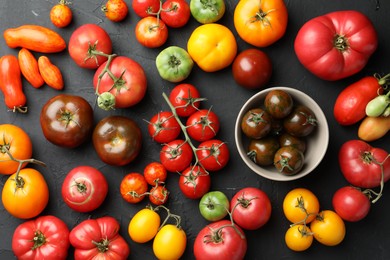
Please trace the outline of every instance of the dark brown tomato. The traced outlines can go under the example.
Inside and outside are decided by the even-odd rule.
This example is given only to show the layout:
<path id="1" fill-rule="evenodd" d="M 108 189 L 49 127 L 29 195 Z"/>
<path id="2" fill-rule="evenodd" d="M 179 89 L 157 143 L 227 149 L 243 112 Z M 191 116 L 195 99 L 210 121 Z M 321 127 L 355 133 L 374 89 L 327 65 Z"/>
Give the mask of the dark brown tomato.
<path id="1" fill-rule="evenodd" d="M 291 146 L 286 146 L 279 148 L 274 157 L 274 164 L 276 168 L 279 172 L 284 174 L 287 175 L 293 175 L 297 173 L 302 169 L 304 162 L 304 156 L 302 152 L 295 148 Z"/>
<path id="2" fill-rule="evenodd" d="M 277 90 L 271 90 L 266 96 L 264 102 L 265 108 L 270 115 L 274 118 L 279 119 L 284 118 L 291 113 L 294 103 L 293 99 L 290 94 L 283 90 L 275 89 Z"/>
<path id="3" fill-rule="evenodd" d="M 306 140 L 302 138 L 294 136 L 291 136 L 293 135 L 287 133 L 283 133 L 283 134 L 279 136 L 279 141 L 280 147 L 288 146 L 292 146 L 297 149 L 301 151 L 303 154 L 306 150 Z"/>
<path id="4" fill-rule="evenodd" d="M 272 165 L 274 160 L 274 157 L 276 152 L 280 147 L 279 142 L 277 138 L 273 136 L 263 138 L 259 139 L 252 139 L 249 145 L 248 152 L 247 154 L 251 160 L 257 164 L 257 165 L 264 166 Z"/>
<path id="5" fill-rule="evenodd" d="M 306 106 L 302 105 L 297 105 L 293 110 L 289 115 L 289 116 L 285 118 L 283 122 L 283 126 L 286 132 L 294 136 L 302 137 L 307 136 L 312 133 L 312 131 L 316 128 L 317 124 L 317 120 L 312 110 Z"/>
<path id="6" fill-rule="evenodd" d="M 272 118 L 268 112 L 261 108 L 257 108 L 249 110 L 246 114 L 245 114 L 241 123 L 241 128 L 244 134 L 248 137 L 254 139 L 259 139 L 267 135 L 271 131 L 272 119 Z"/>

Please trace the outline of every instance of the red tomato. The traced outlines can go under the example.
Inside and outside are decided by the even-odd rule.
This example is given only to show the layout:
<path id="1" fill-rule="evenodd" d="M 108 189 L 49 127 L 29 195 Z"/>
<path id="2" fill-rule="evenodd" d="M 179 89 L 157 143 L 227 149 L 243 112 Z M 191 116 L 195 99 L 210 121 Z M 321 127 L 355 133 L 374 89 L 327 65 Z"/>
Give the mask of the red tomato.
<path id="1" fill-rule="evenodd" d="M 67 26 L 71 23 L 73 16 L 72 10 L 71 10 L 68 5 L 70 3 L 65 0 L 59 0 L 58 4 L 54 5 L 52 8 L 50 12 L 50 19 L 51 21 L 56 27 L 63 28 Z"/>
<path id="2" fill-rule="evenodd" d="M 169 192 L 165 186 L 161 185 L 157 185 L 153 187 L 152 187 L 150 191 L 149 198 L 150 202 L 155 205 L 162 205 L 166 203 L 168 199 L 169 193 Z"/>
<path id="3" fill-rule="evenodd" d="M 186 83 L 182 83 L 174 87 L 170 93 L 169 98 L 170 103 L 175 107 L 176 112 L 178 116 L 187 117 L 197 111 L 200 106 L 200 102 L 205 100 L 205 98 L 201 98 L 198 89 L 194 85 Z"/>
<path id="4" fill-rule="evenodd" d="M 370 20 L 360 12 L 352 10 L 343 10 L 329 13 L 312 19 L 305 23 L 298 32 L 294 45 L 295 52 L 299 60 L 305 68 L 318 77 L 325 80 L 337 80 L 348 77 L 360 71 L 366 64 L 371 56 L 377 48 L 378 43 L 377 34 Z"/>
<path id="5" fill-rule="evenodd" d="M 363 188 L 373 188 L 381 185 L 381 178 L 383 173 L 383 181 L 386 182 L 390 177 L 390 161 L 388 152 L 380 148 L 376 148 L 361 140 L 351 140 L 344 143 L 340 148 L 338 157 L 341 170 L 344 176 L 349 183 L 355 186 Z"/>
<path id="6" fill-rule="evenodd" d="M 159 143 L 167 143 L 172 141 L 176 139 L 181 133 L 181 129 L 179 124 L 171 111 L 162 111 L 153 116 L 149 122 L 148 126 L 148 130 L 149 134 L 153 139 L 155 141 Z"/>
<path id="7" fill-rule="evenodd" d="M 220 124 L 218 116 L 214 112 L 210 110 L 203 109 L 197 111 L 190 116 L 187 120 L 186 125 L 186 129 L 189 136 L 193 139 L 200 142 L 204 141 L 209 140 L 215 137 L 218 132 L 220 128 Z"/>
<path id="8" fill-rule="evenodd" d="M 186 169 L 190 164 L 193 158 L 193 152 L 190 145 L 184 140 L 177 139 L 164 145 L 160 152 L 160 161 L 168 171 L 173 172 L 180 172 Z"/>
<path id="9" fill-rule="evenodd" d="M 144 172 L 143 172 L 145 179 L 149 185 L 155 186 L 155 185 L 159 184 L 164 183 L 167 177 L 167 171 L 163 165 L 161 163 L 157 162 L 151 162 L 144 168 Z"/>
<path id="10" fill-rule="evenodd" d="M 108 185 L 107 181 L 105 177 L 100 171 L 93 167 L 89 166 L 79 166 L 72 169 L 66 176 L 63 182 L 61 191 L 62 197 L 65 203 L 72 209 L 79 212 L 88 212 L 92 211 L 96 209 L 102 204 L 105 199 L 108 192 Z"/>
<path id="11" fill-rule="evenodd" d="M 332 200 L 332 204 L 334 209 L 339 216 L 346 221 L 355 222 L 359 221 L 366 217 L 370 210 L 371 203 L 367 195 L 365 194 L 358 188 L 350 186 L 346 186 L 337 190 L 334 194 Z"/>
<path id="12" fill-rule="evenodd" d="M 168 28 L 162 20 L 154 16 L 147 16 L 138 21 L 135 28 L 135 35 L 138 42 L 142 45 L 148 48 L 156 48 L 160 47 L 167 41 L 168 37 Z"/>
<path id="13" fill-rule="evenodd" d="M 272 64 L 270 59 L 266 53 L 260 50 L 256 49 L 247 49 L 238 54 L 233 62 L 232 67 L 232 71 L 234 79 L 239 85 L 245 88 L 250 89 L 259 89 L 264 88 L 269 81 L 272 75 Z"/>
<path id="14" fill-rule="evenodd" d="M 386 78 L 381 78 L 374 76 L 367 76 L 352 84 L 342 90 L 339 94 L 336 100 L 334 107 L 333 113 L 336 120 L 339 124 L 344 125 L 351 125 L 363 119 L 366 115 L 366 107 L 369 102 L 383 92 L 383 87 L 387 82 Z"/>
<path id="15" fill-rule="evenodd" d="M 184 196 L 191 199 L 199 199 L 210 190 L 211 184 L 211 178 L 209 174 L 200 166 L 196 165 L 197 166 L 190 166 L 183 171 L 180 175 L 179 182 L 179 187 Z"/>
<path id="16" fill-rule="evenodd" d="M 257 188 L 251 187 L 247 187 L 242 189 L 235 194 L 231 200 L 230 205 L 230 212 L 232 212 L 233 221 L 242 228 L 248 230 L 254 230 L 258 229 L 266 224 L 270 218 L 271 214 L 272 208 L 271 202 L 267 194 L 263 191 Z"/>
<path id="17" fill-rule="evenodd" d="M 69 235 L 69 240 L 71 244 L 75 249 L 74 256 L 75 259 L 103 259 L 108 260 L 127 259 L 130 253 L 130 249 L 125 239 L 119 234 L 120 226 L 117 220 L 110 216 L 106 216 L 101 218 L 84 220 L 72 229 Z"/>
<path id="18" fill-rule="evenodd" d="M 160 8 L 160 0 L 133 0 L 132 3 L 132 7 L 134 11 L 138 16 L 142 18 L 148 16 L 155 15 L 159 12 Z"/>
<path id="19" fill-rule="evenodd" d="M 174 28 L 178 28 L 182 27 L 187 24 L 191 16 L 190 7 L 188 3 L 184 0 L 166 0 L 162 5 L 162 9 L 160 14 L 160 18 L 164 21 L 167 26 Z"/>
<path id="20" fill-rule="evenodd" d="M 206 141 L 202 142 L 198 147 L 196 153 L 200 163 L 206 170 L 211 171 L 218 171 L 225 167 L 230 159 L 230 153 L 227 144 L 221 141 L 216 139 Z"/>
<path id="21" fill-rule="evenodd" d="M 141 202 L 143 200 L 148 189 L 148 183 L 147 183 L 145 178 L 142 174 L 136 173 L 133 172 L 126 175 L 122 180 L 120 186 L 120 192 L 123 199 L 132 204 Z"/>
<path id="22" fill-rule="evenodd" d="M 247 241 L 244 233 L 241 228 L 237 226 L 233 227 L 231 225 L 232 223 L 228 220 L 221 220 L 212 223 L 203 228 L 198 234 L 195 240 L 194 245 L 194 252 L 195 258 L 199 260 L 218 259 L 224 259 L 235 260 L 244 259 L 247 249 Z"/>
<path id="23" fill-rule="evenodd" d="M 123 0 L 108 0 L 105 5 L 101 8 L 105 15 L 108 19 L 114 22 L 119 22 L 125 19 L 128 13 L 128 7 L 125 1 Z"/>
<path id="24" fill-rule="evenodd" d="M 96 69 L 108 59 L 107 56 L 99 55 L 99 53 L 103 53 L 108 55 L 112 53 L 112 43 L 111 39 L 109 35 L 104 29 L 97 25 L 93 24 L 84 24 L 76 29 L 72 34 L 69 40 L 68 49 L 69 53 L 71 57 L 77 65 L 83 68 L 90 69 Z"/>
<path id="25" fill-rule="evenodd" d="M 145 72 L 142 66 L 137 62 L 130 58 L 123 56 L 119 56 L 114 58 L 107 68 L 111 73 L 104 73 L 106 62 L 101 65 L 96 71 L 93 79 L 93 83 L 95 90 L 98 87 L 98 93 L 101 94 L 105 92 L 111 92 L 115 97 L 115 108 L 127 108 L 136 105 L 144 98 L 147 87 L 147 80 Z M 99 78 L 101 76 L 100 85 L 98 86 Z"/>
<path id="26" fill-rule="evenodd" d="M 40 216 L 35 219 L 29 220 L 20 224 L 15 230 L 12 239 L 12 249 L 17 259 L 28 259 L 32 260 L 53 259 L 63 260 L 67 259 L 68 251 L 70 246 L 69 239 L 69 230 L 66 224 L 60 219 L 54 216 L 48 215 Z"/>

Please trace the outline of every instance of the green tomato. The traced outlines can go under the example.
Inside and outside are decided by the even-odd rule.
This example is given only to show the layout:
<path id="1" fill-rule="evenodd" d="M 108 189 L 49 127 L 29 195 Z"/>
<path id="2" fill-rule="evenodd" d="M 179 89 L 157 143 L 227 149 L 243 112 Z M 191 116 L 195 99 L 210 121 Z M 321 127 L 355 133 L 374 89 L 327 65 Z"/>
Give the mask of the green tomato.
<path id="1" fill-rule="evenodd" d="M 190 10 L 192 15 L 198 22 L 203 24 L 216 22 L 220 19 L 221 19 L 224 14 L 226 9 L 224 0 L 191 0 L 190 3 Z"/>
<path id="2" fill-rule="evenodd" d="M 381 116 L 385 111 L 390 104 L 390 99 L 389 94 L 390 96 L 390 91 L 385 95 L 380 95 L 370 101 L 366 106 L 366 114 L 367 116 L 376 117 Z"/>
<path id="3" fill-rule="evenodd" d="M 222 219 L 228 214 L 229 206 L 229 200 L 225 194 L 223 192 L 219 191 L 212 191 L 203 195 L 199 203 L 199 209 L 201 214 L 206 220 L 211 221 L 217 221 Z"/>
<path id="4" fill-rule="evenodd" d="M 160 52 L 156 58 L 156 66 L 159 73 L 162 78 L 168 81 L 176 83 L 181 81 L 187 78 L 190 74 L 193 67 L 194 63 L 191 57 L 186 50 L 180 47 L 176 46 L 170 46 Z"/>

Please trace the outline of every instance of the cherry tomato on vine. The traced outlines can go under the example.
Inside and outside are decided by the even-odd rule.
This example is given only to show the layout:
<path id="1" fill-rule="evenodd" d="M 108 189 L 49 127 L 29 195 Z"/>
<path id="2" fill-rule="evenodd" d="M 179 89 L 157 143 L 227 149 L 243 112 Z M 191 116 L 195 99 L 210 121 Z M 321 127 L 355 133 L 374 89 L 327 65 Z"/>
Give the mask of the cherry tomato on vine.
<path id="1" fill-rule="evenodd" d="M 154 16 L 147 16 L 138 21 L 135 28 L 135 35 L 138 42 L 142 45 L 148 48 L 156 48 L 160 47 L 167 41 L 168 37 L 168 28 L 162 20 Z"/>
<path id="2" fill-rule="evenodd" d="M 335 212 L 331 210 L 323 210 L 317 214 L 316 218 L 310 223 L 310 228 L 313 233 L 315 239 L 322 244 L 329 246 L 334 246 L 340 244 L 344 239 L 346 232 L 345 224 L 341 217 Z"/>
<path id="3" fill-rule="evenodd" d="M 106 17 L 110 20 L 114 22 L 119 22 L 125 19 L 128 13 L 128 7 L 125 1 L 123 0 L 108 0 L 104 6 L 102 6 L 101 10 L 103 11 Z"/>
<path id="4" fill-rule="evenodd" d="M 305 188 L 295 188 L 287 193 L 283 201 L 283 211 L 285 216 L 290 222 L 295 223 L 300 222 L 305 220 L 307 224 L 314 220 L 319 211 L 320 206 L 318 199 L 314 193 L 309 190 Z"/>
<path id="5" fill-rule="evenodd" d="M 128 228 L 128 232 L 130 237 L 134 242 L 141 243 L 145 243 L 153 239 L 156 235 L 160 226 L 161 219 L 158 213 L 153 210 L 148 208 L 144 208 L 136 213 L 132 218 L 129 223 Z"/>
<path id="6" fill-rule="evenodd" d="M 180 176 L 179 181 L 179 187 L 184 196 L 191 199 L 199 199 L 210 190 L 211 184 L 211 177 L 203 168 L 198 165 L 194 166 L 190 166 L 183 171 Z"/>
<path id="7" fill-rule="evenodd" d="M 146 193 L 148 189 L 148 185 L 143 175 L 139 173 L 132 172 L 132 173 L 127 174 L 122 180 L 120 184 L 120 192 L 123 199 L 128 202 L 133 204 L 141 202 L 145 197 L 145 193 Z"/>
<path id="8" fill-rule="evenodd" d="M 149 199 L 152 204 L 156 205 L 156 206 L 165 204 L 167 201 L 169 196 L 169 192 L 167 188 L 165 186 L 161 185 L 157 185 L 153 187 L 152 187 L 149 193 Z"/>
<path id="9" fill-rule="evenodd" d="M 170 142 L 164 145 L 160 152 L 160 161 L 168 171 L 173 172 L 180 172 L 186 169 L 190 164 L 193 158 L 193 152 L 190 145 L 186 141 L 179 139 Z"/>
<path id="10" fill-rule="evenodd" d="M 302 224 L 292 225 L 286 232 L 285 237 L 285 242 L 288 248 L 294 251 L 304 251 L 308 249 L 312 244 L 313 240 L 313 236 L 311 231 L 310 228 Z"/>
<path id="11" fill-rule="evenodd" d="M 155 141 L 159 143 L 168 143 L 176 139 L 181 133 L 181 129 L 179 124 L 171 111 L 163 111 L 154 115 L 150 120 L 148 126 L 148 130 L 149 134 L 153 139 Z"/>
<path id="12" fill-rule="evenodd" d="M 67 26 L 71 23 L 73 16 L 72 10 L 69 7 L 70 2 L 69 2 L 65 0 L 59 0 L 58 4 L 54 5 L 51 10 L 50 13 L 50 19 L 53 24 L 57 27 L 62 28 Z"/>
<path id="13" fill-rule="evenodd" d="M 186 83 L 182 83 L 175 86 L 171 91 L 169 96 L 169 100 L 175 109 L 178 116 L 183 117 L 187 117 L 191 115 L 196 112 L 199 108 L 202 101 L 206 100 L 205 98 L 201 98 L 199 91 L 194 85 Z"/>
<path id="14" fill-rule="evenodd" d="M 160 8 L 160 0 L 133 0 L 132 3 L 132 7 L 134 11 L 138 16 L 142 18 L 148 16 L 156 15 L 158 12 Z"/>
<path id="15" fill-rule="evenodd" d="M 157 162 L 151 162 L 144 168 L 144 172 L 143 172 L 145 179 L 149 185 L 154 186 L 161 183 L 164 183 L 167 177 L 167 171 L 163 165 L 161 163 Z"/>
<path id="16" fill-rule="evenodd" d="M 213 140 L 208 140 L 201 143 L 198 147 L 196 151 L 197 156 L 200 164 L 208 171 L 218 171 L 224 168 L 227 164 L 230 158 L 230 152 L 228 147 L 226 143 L 220 140 L 212 139 Z"/>
<path id="17" fill-rule="evenodd" d="M 186 129 L 189 136 L 196 141 L 201 142 L 214 138 L 217 134 L 220 128 L 219 117 L 213 111 L 205 109 L 201 109 L 190 115 L 186 122 Z"/>
<path id="18" fill-rule="evenodd" d="M 167 26 L 174 28 L 179 28 L 185 26 L 189 20 L 191 16 L 190 7 L 188 3 L 184 0 L 166 0 L 162 5 L 162 9 L 160 15 L 160 17 L 164 22 Z"/>

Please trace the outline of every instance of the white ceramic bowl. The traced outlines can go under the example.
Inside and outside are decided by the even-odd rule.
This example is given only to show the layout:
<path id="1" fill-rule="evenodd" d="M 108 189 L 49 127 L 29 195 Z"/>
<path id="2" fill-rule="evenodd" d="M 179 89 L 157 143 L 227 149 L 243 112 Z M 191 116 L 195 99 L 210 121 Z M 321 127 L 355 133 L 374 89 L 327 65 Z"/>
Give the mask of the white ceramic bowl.
<path id="1" fill-rule="evenodd" d="M 326 118 L 321 108 L 310 96 L 299 90 L 287 87 L 271 87 L 263 90 L 252 96 L 242 107 L 237 117 L 235 127 L 235 140 L 237 148 L 242 159 L 250 169 L 259 175 L 271 180 L 280 181 L 291 181 L 305 176 L 311 172 L 320 164 L 326 153 L 329 141 L 329 130 Z M 241 122 L 246 112 L 250 109 L 258 107 L 264 107 L 264 100 L 268 92 L 277 89 L 287 91 L 292 96 L 294 103 L 304 105 L 311 109 L 314 113 L 318 122 L 317 126 L 313 133 L 306 137 L 306 148 L 303 167 L 296 175 L 286 175 L 278 172 L 274 165 L 263 167 L 254 163 L 247 155 L 250 139 L 243 134 L 241 128 Z"/>

